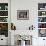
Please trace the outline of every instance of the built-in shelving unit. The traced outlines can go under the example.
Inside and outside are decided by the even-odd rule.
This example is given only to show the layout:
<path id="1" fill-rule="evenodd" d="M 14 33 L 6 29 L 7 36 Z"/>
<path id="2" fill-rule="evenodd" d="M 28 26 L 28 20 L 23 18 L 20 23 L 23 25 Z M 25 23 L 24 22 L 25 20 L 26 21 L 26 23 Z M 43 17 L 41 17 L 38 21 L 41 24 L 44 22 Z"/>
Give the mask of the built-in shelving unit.
<path id="1" fill-rule="evenodd" d="M 42 37 L 46 37 L 46 3 L 38 3 L 38 26 L 39 36 Z M 43 32 L 44 32 L 44 33 L 43 34 Z"/>
<path id="2" fill-rule="evenodd" d="M 0 3 L 0 35 L 5 35 L 5 37 L 8 37 L 8 3 Z"/>

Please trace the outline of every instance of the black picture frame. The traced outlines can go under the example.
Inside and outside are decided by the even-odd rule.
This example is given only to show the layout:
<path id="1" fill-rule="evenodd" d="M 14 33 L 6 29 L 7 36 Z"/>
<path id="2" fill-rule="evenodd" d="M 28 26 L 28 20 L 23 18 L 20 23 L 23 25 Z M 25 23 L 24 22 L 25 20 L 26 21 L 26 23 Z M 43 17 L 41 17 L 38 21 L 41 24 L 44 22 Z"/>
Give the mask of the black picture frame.
<path id="1" fill-rule="evenodd" d="M 17 10 L 17 20 L 29 20 L 29 10 Z"/>

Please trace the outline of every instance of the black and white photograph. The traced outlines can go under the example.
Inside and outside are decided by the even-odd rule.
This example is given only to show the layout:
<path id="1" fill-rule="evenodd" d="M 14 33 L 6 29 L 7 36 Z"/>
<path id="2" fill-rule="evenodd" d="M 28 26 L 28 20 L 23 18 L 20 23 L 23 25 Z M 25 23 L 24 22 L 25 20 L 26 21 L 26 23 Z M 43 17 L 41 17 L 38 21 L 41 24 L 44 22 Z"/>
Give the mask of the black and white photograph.
<path id="1" fill-rule="evenodd" d="M 17 10 L 17 20 L 28 20 L 29 18 L 29 10 Z"/>

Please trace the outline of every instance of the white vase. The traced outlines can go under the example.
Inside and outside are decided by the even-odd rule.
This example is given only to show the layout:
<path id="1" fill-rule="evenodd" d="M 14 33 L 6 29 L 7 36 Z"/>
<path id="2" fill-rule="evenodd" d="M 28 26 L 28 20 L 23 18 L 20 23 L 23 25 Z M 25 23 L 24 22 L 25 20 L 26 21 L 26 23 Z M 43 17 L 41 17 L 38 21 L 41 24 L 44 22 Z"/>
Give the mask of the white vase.
<path id="1" fill-rule="evenodd" d="M 21 46 L 25 46 L 25 41 L 23 40 L 21 40 Z"/>

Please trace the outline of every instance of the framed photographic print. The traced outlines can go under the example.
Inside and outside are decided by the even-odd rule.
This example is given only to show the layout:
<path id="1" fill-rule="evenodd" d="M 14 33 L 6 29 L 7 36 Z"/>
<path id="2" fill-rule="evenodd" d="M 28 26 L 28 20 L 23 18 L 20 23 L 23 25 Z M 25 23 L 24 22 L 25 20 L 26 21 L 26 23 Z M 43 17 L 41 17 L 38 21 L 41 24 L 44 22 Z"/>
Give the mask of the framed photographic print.
<path id="1" fill-rule="evenodd" d="M 17 10 L 17 20 L 29 20 L 29 10 Z"/>

